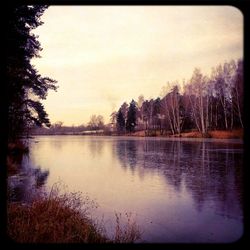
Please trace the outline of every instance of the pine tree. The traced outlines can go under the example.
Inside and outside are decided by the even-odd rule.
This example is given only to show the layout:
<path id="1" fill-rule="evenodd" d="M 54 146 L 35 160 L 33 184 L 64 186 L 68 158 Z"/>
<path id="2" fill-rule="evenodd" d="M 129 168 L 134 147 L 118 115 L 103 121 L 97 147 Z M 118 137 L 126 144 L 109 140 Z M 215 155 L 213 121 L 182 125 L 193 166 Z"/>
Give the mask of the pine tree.
<path id="1" fill-rule="evenodd" d="M 117 129 L 119 133 L 122 132 L 124 132 L 125 128 L 125 119 L 122 112 L 121 108 L 120 108 L 117 115 Z"/>
<path id="2" fill-rule="evenodd" d="M 9 6 L 7 10 L 7 40 L 6 59 L 6 74 L 8 98 L 8 134 L 9 140 L 14 140 L 25 132 L 29 128 L 34 125 L 45 125 L 50 126 L 48 116 L 40 100 L 38 99 L 46 99 L 47 91 L 50 89 L 56 90 L 55 81 L 47 77 L 42 77 L 30 62 L 33 57 L 39 57 L 39 53 L 42 49 L 37 36 L 30 32 L 35 28 L 42 24 L 40 17 L 48 6 L 42 6 L 36 5 L 34 6 L 24 5 L 22 6 Z"/>
<path id="3" fill-rule="evenodd" d="M 127 116 L 126 125 L 126 130 L 130 132 L 133 132 L 135 128 L 136 124 L 136 117 L 137 111 L 136 102 L 133 100 L 132 100 L 129 107 Z"/>

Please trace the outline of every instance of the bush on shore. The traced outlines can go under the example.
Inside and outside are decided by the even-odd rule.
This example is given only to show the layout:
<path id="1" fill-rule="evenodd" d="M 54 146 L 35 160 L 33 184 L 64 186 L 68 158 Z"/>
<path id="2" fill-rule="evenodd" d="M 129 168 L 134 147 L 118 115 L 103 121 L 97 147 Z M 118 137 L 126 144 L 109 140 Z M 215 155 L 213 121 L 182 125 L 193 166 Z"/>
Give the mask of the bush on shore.
<path id="1" fill-rule="evenodd" d="M 24 154 L 29 152 L 29 149 L 27 145 L 26 145 L 21 141 L 15 141 L 17 142 L 12 142 L 8 143 L 8 154 L 12 154 L 13 155 L 17 154 L 21 154 L 25 153 Z"/>
<path id="2" fill-rule="evenodd" d="M 47 196 L 39 197 L 30 204 L 13 203 L 9 202 L 7 209 L 7 231 L 10 238 L 17 242 L 24 243 L 131 243 L 140 238 L 140 233 L 136 224 L 128 218 L 128 223 L 124 230 L 121 230 L 122 227 L 118 218 L 115 235 L 113 239 L 109 239 L 105 236 L 103 227 L 102 227 L 88 218 L 87 214 L 88 206 L 82 198 L 80 193 L 70 193 L 61 195 L 56 191 Z"/>

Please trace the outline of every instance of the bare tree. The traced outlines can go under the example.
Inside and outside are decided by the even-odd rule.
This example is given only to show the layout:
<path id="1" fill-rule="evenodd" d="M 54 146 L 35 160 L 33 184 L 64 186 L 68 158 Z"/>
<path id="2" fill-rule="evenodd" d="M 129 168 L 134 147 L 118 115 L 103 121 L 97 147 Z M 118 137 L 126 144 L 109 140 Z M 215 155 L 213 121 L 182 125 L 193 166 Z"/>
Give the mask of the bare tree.
<path id="1" fill-rule="evenodd" d="M 143 129 L 144 122 L 143 117 L 144 116 L 143 111 L 144 96 L 142 95 L 141 94 L 138 98 L 137 105 L 137 125 L 139 129 Z"/>
<path id="2" fill-rule="evenodd" d="M 112 128 L 116 128 L 117 116 L 118 112 L 115 111 L 111 113 L 110 117 L 110 121 Z"/>
<path id="3" fill-rule="evenodd" d="M 186 86 L 186 90 L 188 90 L 188 93 L 192 109 L 192 115 L 198 130 L 199 130 L 203 135 L 207 133 L 208 125 L 207 121 L 208 119 L 208 103 L 207 86 L 208 78 L 204 76 L 198 68 L 195 68 L 192 77 L 188 86 Z"/>
<path id="4" fill-rule="evenodd" d="M 96 115 L 92 115 L 90 118 L 90 120 L 88 124 L 92 130 L 96 130 L 101 129 L 104 127 L 104 120 L 103 116 L 99 115 L 98 116 Z"/>
<path id="5" fill-rule="evenodd" d="M 152 101 L 149 101 L 147 100 L 143 102 L 142 107 L 143 116 L 143 120 L 145 124 L 145 130 L 148 132 L 150 128 L 151 119 L 152 113 Z"/>
<path id="6" fill-rule="evenodd" d="M 243 61 L 241 60 L 239 60 L 237 64 L 237 68 L 235 73 L 234 80 L 233 94 L 235 107 L 236 111 L 236 114 L 239 120 L 239 122 L 242 128 L 244 127 L 243 124 L 242 114 L 243 108 L 243 69 Z"/>
<path id="7" fill-rule="evenodd" d="M 224 77 L 227 90 L 226 93 L 227 94 L 226 98 L 228 102 L 228 114 L 230 121 L 230 129 L 232 129 L 234 125 L 234 108 L 233 97 L 234 81 L 236 69 L 236 64 L 234 60 L 232 60 L 228 63 L 224 63 L 223 68 Z"/>
<path id="8" fill-rule="evenodd" d="M 167 83 L 162 89 L 162 93 L 163 97 L 162 102 L 162 109 L 165 116 L 166 122 L 169 126 L 173 135 L 174 135 L 175 131 L 174 130 L 174 125 L 172 119 L 171 119 L 169 99 L 168 95 L 171 90 L 171 85 L 168 81 Z"/>
<path id="9" fill-rule="evenodd" d="M 229 98 L 228 91 L 228 87 L 224 77 L 224 73 L 223 68 L 220 64 L 219 66 L 217 66 L 213 74 L 213 80 L 215 84 L 214 86 L 215 88 L 216 96 L 218 99 L 222 108 L 222 110 L 224 118 L 224 125 L 225 129 L 228 129 L 228 107 L 229 103 L 228 98 Z"/>
<path id="10" fill-rule="evenodd" d="M 163 111 L 168 122 L 171 130 L 172 134 L 176 134 L 180 135 L 182 127 L 183 122 L 183 118 L 181 114 L 181 96 L 179 92 L 179 86 L 178 82 L 175 82 L 171 84 L 167 82 L 167 86 L 162 90 L 165 91 L 165 95 L 162 102 L 163 107 Z"/>

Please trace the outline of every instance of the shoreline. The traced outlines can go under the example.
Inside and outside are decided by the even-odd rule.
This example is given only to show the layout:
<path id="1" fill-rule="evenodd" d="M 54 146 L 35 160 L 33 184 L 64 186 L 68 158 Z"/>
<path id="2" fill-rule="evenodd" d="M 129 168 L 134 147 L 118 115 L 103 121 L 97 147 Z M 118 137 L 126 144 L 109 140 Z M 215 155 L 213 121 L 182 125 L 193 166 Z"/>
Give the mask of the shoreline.
<path id="1" fill-rule="evenodd" d="M 244 138 L 244 129 L 234 129 L 232 130 L 211 130 L 206 133 L 206 135 L 201 135 L 203 134 L 198 131 L 191 131 L 183 132 L 179 135 L 177 134 L 171 135 L 173 134 L 160 134 L 160 130 L 154 131 L 150 131 L 151 135 L 147 135 L 145 130 L 137 131 L 130 133 L 125 133 L 121 134 L 113 133 L 109 134 L 101 133 L 70 133 L 40 134 L 31 134 L 29 138 L 31 138 L 35 136 L 57 136 L 61 135 L 65 136 L 69 135 L 70 136 L 74 135 L 81 136 L 110 136 L 119 137 L 123 136 L 134 137 L 157 138 L 167 138 L 171 139 L 176 138 L 184 138 L 191 139 L 189 138 L 198 139 L 239 139 L 243 140 Z"/>
<path id="2" fill-rule="evenodd" d="M 12 200 L 12 191 L 8 183 L 7 186 L 7 198 L 6 202 L 7 224 L 7 234 L 10 239 L 18 243 L 92 243 L 99 244 L 103 243 L 107 244 L 122 243 L 134 243 L 141 238 L 141 232 L 135 220 L 130 221 L 131 217 L 127 217 L 127 224 L 123 227 L 121 223 L 121 215 L 114 213 L 117 218 L 115 227 L 120 229 L 115 229 L 115 233 L 109 238 L 105 230 L 105 225 L 101 221 L 93 220 L 89 212 L 93 204 L 86 198 L 82 197 L 81 192 L 70 192 L 60 193 L 61 185 L 52 186 L 50 192 L 45 192 L 39 193 L 39 189 L 36 190 L 37 193 L 28 201 L 22 200 Z M 9 143 L 8 148 L 8 152 L 6 164 L 7 168 L 7 178 L 18 175 L 22 169 L 21 164 L 23 155 L 29 153 L 28 147 L 20 141 L 13 143 Z M 25 177 L 31 177 L 26 173 Z M 42 176 L 42 171 L 39 176 Z M 57 230 L 61 228 L 64 230 Z"/>

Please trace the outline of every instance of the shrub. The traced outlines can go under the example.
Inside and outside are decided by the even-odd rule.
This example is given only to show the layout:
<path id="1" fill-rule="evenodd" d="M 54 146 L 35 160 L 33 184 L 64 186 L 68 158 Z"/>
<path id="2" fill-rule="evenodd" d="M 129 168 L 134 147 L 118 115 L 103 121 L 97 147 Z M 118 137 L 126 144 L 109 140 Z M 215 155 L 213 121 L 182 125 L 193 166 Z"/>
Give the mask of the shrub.
<path id="1" fill-rule="evenodd" d="M 88 197 L 82 198 L 81 192 L 60 194 L 58 187 L 52 189 L 49 195 L 42 195 L 29 204 L 26 204 L 9 202 L 7 208 L 7 231 L 10 238 L 17 242 L 24 243 L 131 243 L 140 238 L 139 228 L 133 220 L 131 214 L 126 214 L 127 222 L 126 226 L 121 226 L 121 214 L 116 214 L 116 230 L 114 238 L 110 240 L 105 236 L 104 232 L 105 230 L 103 226 L 89 219 L 88 214 L 91 207 L 96 206 L 95 202 L 90 201 Z"/>

